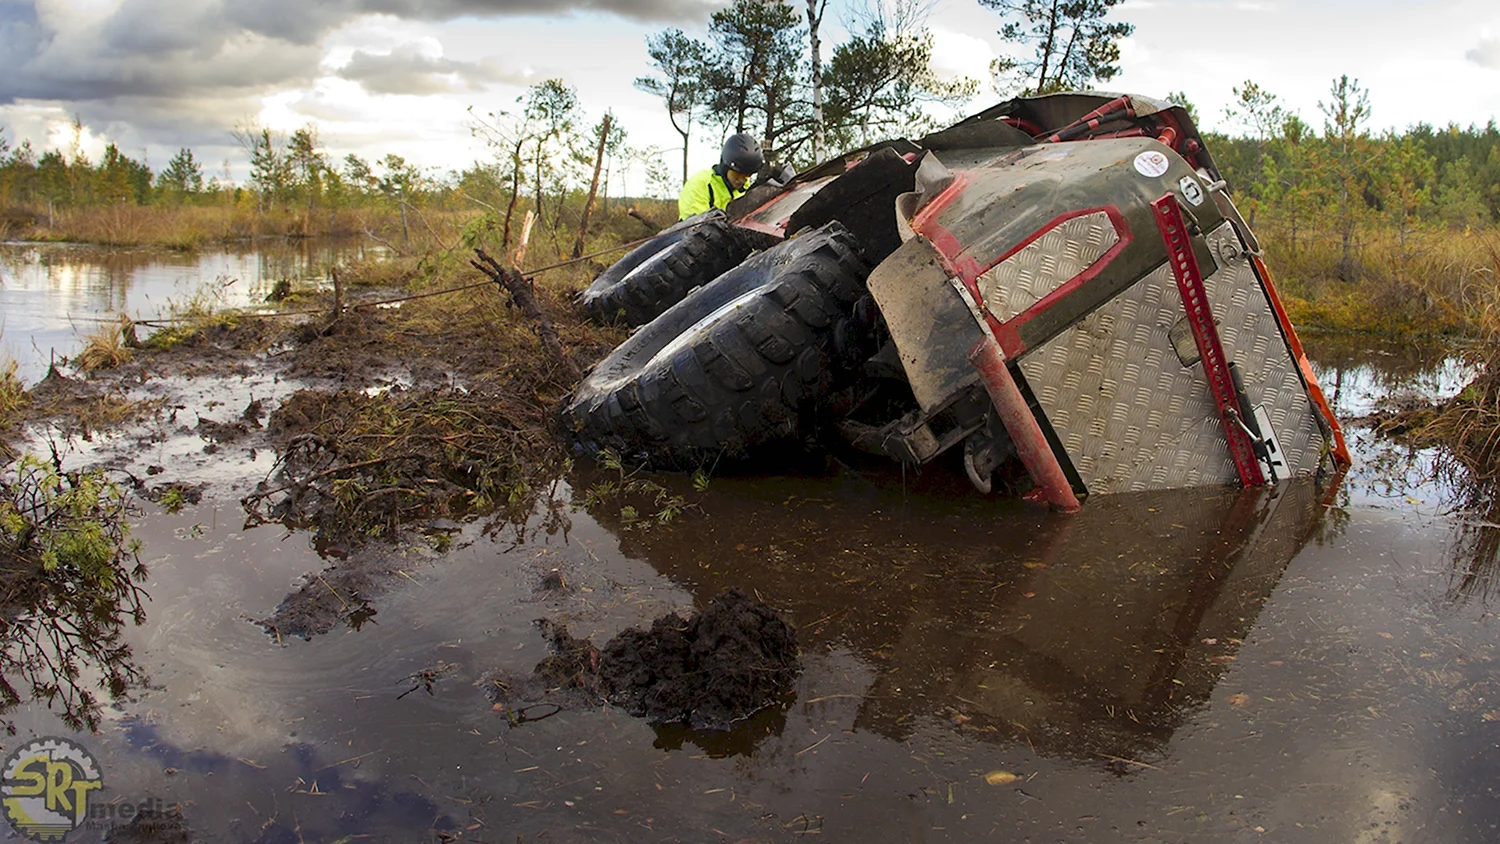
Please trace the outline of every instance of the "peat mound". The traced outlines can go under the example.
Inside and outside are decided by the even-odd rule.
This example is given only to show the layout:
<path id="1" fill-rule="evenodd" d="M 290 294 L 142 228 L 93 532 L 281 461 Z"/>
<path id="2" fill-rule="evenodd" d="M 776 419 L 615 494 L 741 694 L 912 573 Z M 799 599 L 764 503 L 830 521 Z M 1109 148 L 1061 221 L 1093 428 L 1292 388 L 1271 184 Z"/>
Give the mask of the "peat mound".
<path id="1" fill-rule="evenodd" d="M 674 613 L 656 619 L 649 629 L 630 628 L 613 637 L 601 650 L 568 634 L 566 628 L 544 620 L 539 622 L 554 652 L 536 666 L 535 673 L 562 687 L 579 689 L 597 698 L 607 700 L 654 724 L 685 723 L 700 730 L 725 730 L 773 702 L 791 689 L 800 666 L 795 631 L 774 609 L 733 587 L 711 600 L 707 607 L 685 619 Z"/>

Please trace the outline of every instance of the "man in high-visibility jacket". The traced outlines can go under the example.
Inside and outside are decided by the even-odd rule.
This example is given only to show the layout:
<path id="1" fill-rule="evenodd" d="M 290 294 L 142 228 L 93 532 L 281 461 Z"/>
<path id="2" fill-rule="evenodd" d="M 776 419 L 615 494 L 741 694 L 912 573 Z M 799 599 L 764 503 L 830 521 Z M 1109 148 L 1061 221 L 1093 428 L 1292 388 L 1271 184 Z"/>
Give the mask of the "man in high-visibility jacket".
<path id="1" fill-rule="evenodd" d="M 748 188 L 749 181 L 762 167 L 764 160 L 758 141 L 751 135 L 740 133 L 729 137 L 722 148 L 720 163 L 693 175 L 683 185 L 679 198 L 679 219 L 686 219 L 714 208 L 724 209 L 734 199 L 744 194 Z"/>

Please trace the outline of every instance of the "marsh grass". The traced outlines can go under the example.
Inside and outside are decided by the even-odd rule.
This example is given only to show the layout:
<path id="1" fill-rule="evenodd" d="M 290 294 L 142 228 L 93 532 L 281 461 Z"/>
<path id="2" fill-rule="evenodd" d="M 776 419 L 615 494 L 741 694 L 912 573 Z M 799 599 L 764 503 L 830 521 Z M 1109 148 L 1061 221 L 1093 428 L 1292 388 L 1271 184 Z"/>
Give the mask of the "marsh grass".
<path id="1" fill-rule="evenodd" d="M 162 325 L 154 331 L 140 344 L 148 349 L 162 351 L 170 349 L 210 330 L 232 328 L 237 325 L 242 316 L 237 310 L 226 306 L 224 302 L 224 292 L 231 280 L 221 277 L 215 284 L 204 286 L 184 299 L 169 301 L 166 316 L 153 321 Z"/>
<path id="2" fill-rule="evenodd" d="M 18 363 L 10 358 L 2 358 L 0 362 L 0 431 L 7 429 L 21 419 L 21 413 L 30 402 L 30 398 L 18 376 Z"/>
<path id="3" fill-rule="evenodd" d="M 212 244 L 268 237 L 299 237 L 346 236 L 371 232 L 389 234 L 400 226 L 398 217 L 385 209 L 368 208 L 348 209 L 333 215 L 324 209 L 309 222 L 303 214 L 287 209 L 263 213 L 247 203 L 204 206 L 153 206 L 113 205 L 63 210 L 53 215 L 50 226 L 46 217 L 33 217 L 30 226 L 14 225 L 15 235 L 36 240 L 74 242 L 118 246 L 154 246 L 187 251 Z"/>
<path id="4" fill-rule="evenodd" d="M 1297 251 L 1290 250 L 1288 241 L 1274 230 L 1262 233 L 1263 249 L 1294 323 L 1300 327 L 1406 335 L 1447 335 L 1486 336 L 1500 330 L 1500 289 L 1496 286 L 1500 267 L 1500 231 L 1424 229 L 1407 233 L 1404 238 L 1385 228 L 1363 233 L 1353 279 L 1341 278 L 1339 246 L 1336 237 L 1300 237 Z"/>
<path id="5" fill-rule="evenodd" d="M 112 246 L 152 246 L 178 250 L 191 250 L 211 245 L 265 238 L 311 238 L 363 236 L 389 247 L 394 254 L 421 255 L 434 248 L 457 243 L 466 224 L 477 215 L 472 209 L 408 208 L 408 226 L 402 227 L 399 209 L 378 205 L 333 209 L 318 207 L 309 215 L 305 208 L 278 208 L 268 211 L 259 210 L 251 203 L 228 203 L 209 205 L 108 205 L 60 210 L 52 215 L 16 212 L 0 217 L 6 236 L 41 241 L 88 243 Z"/>
<path id="6" fill-rule="evenodd" d="M 101 323 L 94 330 L 85 336 L 83 349 L 71 361 L 80 372 L 89 372 L 111 369 L 133 360 L 134 356 L 131 346 L 135 345 L 134 323 L 125 315 L 121 315 L 116 321 Z"/>

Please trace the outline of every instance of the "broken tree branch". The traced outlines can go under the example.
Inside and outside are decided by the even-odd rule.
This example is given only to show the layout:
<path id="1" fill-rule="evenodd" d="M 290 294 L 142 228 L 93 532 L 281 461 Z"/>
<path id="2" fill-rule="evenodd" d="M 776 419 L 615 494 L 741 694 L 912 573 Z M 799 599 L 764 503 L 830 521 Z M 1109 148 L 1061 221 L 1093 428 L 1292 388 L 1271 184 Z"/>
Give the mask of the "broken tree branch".
<path id="1" fill-rule="evenodd" d="M 577 366 L 564 351 L 559 336 L 549 318 L 537 303 L 527 279 L 518 271 L 503 267 L 482 249 L 475 249 L 478 260 L 471 261 L 472 265 L 487 275 L 508 294 L 522 313 L 532 320 L 536 331 L 543 344 L 555 360 L 575 379 L 581 374 Z"/>

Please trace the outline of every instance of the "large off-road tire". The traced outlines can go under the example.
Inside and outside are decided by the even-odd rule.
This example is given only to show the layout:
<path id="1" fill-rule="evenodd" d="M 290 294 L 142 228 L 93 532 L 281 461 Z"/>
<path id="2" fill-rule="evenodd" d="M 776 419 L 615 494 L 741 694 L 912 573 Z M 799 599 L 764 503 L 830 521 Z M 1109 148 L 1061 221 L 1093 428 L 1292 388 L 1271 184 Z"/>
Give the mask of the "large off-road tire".
<path id="1" fill-rule="evenodd" d="M 706 284 L 743 261 L 752 249 L 746 237 L 729 224 L 722 211 L 715 210 L 680 223 L 632 251 L 599 275 L 579 296 L 579 302 L 588 318 L 597 323 L 636 326 L 649 322 L 678 302 L 693 288 Z"/>
<path id="2" fill-rule="evenodd" d="M 857 312 L 868 316 L 872 309 L 857 308 L 869 270 L 856 241 L 838 222 L 760 253 L 689 296 L 629 338 L 583 380 L 563 410 L 563 419 L 580 451 L 592 454 L 609 447 L 631 462 L 663 468 L 693 468 L 718 459 L 745 457 L 756 447 L 799 437 L 799 425 L 819 400 L 851 381 L 863 358 L 872 327 L 858 324 Z"/>

